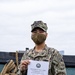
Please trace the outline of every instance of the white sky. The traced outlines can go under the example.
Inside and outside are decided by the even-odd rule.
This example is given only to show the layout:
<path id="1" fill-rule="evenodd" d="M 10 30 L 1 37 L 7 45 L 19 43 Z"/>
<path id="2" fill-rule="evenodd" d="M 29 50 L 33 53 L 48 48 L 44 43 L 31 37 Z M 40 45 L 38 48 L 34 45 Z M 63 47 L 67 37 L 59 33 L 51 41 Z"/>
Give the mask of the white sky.
<path id="1" fill-rule="evenodd" d="M 33 48 L 34 44 L 32 40 L 31 39 L 31 24 L 35 21 L 41 20 L 46 23 L 47 23 L 48 27 L 48 37 L 46 41 L 46 44 L 50 47 L 52 47 L 60 51 L 63 50 L 64 50 L 65 55 L 75 55 L 75 0 L 0 0 L 0 51 L 8 51 L 12 52 L 18 50 L 25 50 L 26 47 Z"/>

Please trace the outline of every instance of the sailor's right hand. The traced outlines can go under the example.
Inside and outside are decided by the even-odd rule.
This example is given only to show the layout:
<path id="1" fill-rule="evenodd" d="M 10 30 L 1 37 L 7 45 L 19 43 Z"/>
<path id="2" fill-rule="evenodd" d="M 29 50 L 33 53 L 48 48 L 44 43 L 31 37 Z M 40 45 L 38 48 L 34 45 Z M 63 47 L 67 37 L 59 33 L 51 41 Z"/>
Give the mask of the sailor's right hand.
<path id="1" fill-rule="evenodd" d="M 20 71 L 25 71 L 27 69 L 29 62 L 30 64 L 29 60 L 22 60 L 20 64 Z"/>

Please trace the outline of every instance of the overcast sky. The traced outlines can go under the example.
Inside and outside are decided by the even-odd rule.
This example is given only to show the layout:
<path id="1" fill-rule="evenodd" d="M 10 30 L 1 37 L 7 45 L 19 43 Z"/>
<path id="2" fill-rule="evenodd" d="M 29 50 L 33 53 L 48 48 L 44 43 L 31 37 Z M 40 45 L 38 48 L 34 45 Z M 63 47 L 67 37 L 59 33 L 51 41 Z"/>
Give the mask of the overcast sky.
<path id="1" fill-rule="evenodd" d="M 50 47 L 52 47 L 60 51 L 63 50 L 64 50 L 64 54 L 67 55 L 75 55 L 75 0 L 0 0 L 0 51 L 4 51 L 11 52 L 18 50 L 25 50 L 26 47 L 31 48 L 35 47 L 34 46 L 34 44 L 32 40 L 31 39 L 31 24 L 35 21 L 41 20 L 46 23 L 47 23 L 48 27 L 48 37 L 46 41 L 46 44 Z"/>

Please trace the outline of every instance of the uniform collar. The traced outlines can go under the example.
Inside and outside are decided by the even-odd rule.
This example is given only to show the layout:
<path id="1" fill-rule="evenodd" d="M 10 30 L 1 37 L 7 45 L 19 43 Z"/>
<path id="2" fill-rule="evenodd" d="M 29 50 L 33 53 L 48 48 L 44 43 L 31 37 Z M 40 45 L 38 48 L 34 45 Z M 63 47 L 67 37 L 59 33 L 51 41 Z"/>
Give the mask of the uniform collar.
<path id="1" fill-rule="evenodd" d="M 43 50 L 47 50 L 48 48 L 48 47 L 45 43 L 45 46 Z M 33 49 L 34 52 L 35 48 L 35 46 Z"/>
<path id="2" fill-rule="evenodd" d="M 36 53 L 38 52 L 35 51 L 35 47 L 31 50 L 33 51 L 29 51 L 31 52 L 27 55 L 30 57 L 34 57 L 34 58 L 39 56 L 43 57 L 41 56 L 47 56 L 48 52 L 48 48 L 46 44 L 44 48 L 40 53 L 39 51 L 37 55 Z"/>

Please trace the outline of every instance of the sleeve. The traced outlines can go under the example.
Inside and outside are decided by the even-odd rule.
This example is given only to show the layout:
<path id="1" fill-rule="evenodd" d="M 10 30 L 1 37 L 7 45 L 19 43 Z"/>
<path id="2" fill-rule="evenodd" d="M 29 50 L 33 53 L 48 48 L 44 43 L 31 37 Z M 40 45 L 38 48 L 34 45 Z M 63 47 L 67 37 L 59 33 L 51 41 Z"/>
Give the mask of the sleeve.
<path id="1" fill-rule="evenodd" d="M 52 68 L 52 74 L 55 75 L 66 75 L 66 69 L 65 64 L 63 58 L 63 57 L 59 52 L 55 50 L 54 54 L 53 55 Z"/>
<path id="2" fill-rule="evenodd" d="M 19 64 L 18 69 L 17 75 L 27 75 L 27 70 L 23 71 L 20 71 L 20 66 Z M 26 60 L 27 56 L 27 52 L 25 52 L 22 57 L 21 61 L 24 60 Z"/>

